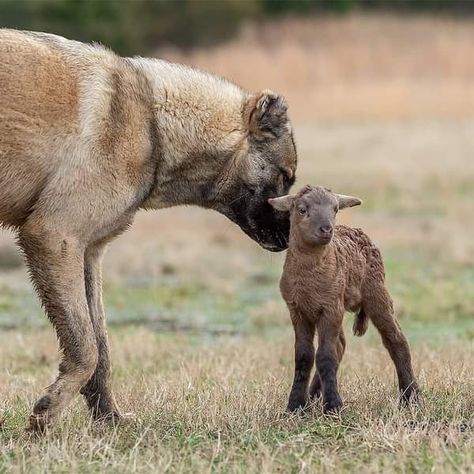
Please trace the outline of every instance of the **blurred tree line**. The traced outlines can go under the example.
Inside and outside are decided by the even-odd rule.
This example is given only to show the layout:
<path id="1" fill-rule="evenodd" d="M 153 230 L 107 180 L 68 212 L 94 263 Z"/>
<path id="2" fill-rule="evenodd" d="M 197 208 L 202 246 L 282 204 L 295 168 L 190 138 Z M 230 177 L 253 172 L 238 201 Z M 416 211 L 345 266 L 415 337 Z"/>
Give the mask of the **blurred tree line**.
<path id="1" fill-rule="evenodd" d="M 0 0 L 0 26 L 45 31 L 84 41 L 98 41 L 123 54 L 145 54 L 158 45 L 166 43 L 185 48 L 212 44 L 228 39 L 234 35 L 244 20 L 292 14 L 344 13 L 356 9 L 374 10 L 379 9 L 405 11 L 430 10 L 458 13 L 474 10 L 474 0 Z"/>

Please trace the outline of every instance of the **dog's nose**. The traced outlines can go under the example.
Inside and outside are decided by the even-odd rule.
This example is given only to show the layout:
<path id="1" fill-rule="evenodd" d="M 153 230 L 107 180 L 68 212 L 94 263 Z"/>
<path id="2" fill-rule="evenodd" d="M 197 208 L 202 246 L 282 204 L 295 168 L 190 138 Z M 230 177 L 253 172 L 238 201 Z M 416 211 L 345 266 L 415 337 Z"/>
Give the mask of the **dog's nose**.
<path id="1" fill-rule="evenodd" d="M 331 225 L 325 225 L 320 227 L 320 231 L 324 234 L 330 234 L 332 232 L 333 228 Z"/>

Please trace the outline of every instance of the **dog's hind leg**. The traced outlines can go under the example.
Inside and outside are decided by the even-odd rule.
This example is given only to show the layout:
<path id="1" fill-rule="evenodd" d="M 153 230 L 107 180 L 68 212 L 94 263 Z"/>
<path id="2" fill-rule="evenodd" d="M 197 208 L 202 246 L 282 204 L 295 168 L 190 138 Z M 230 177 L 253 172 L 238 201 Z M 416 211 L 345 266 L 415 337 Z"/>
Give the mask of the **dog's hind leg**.
<path id="1" fill-rule="evenodd" d="M 114 397 L 111 386 L 111 375 L 105 314 L 102 298 L 102 283 L 101 270 L 102 258 L 106 245 L 106 241 L 92 245 L 86 249 L 84 263 L 86 292 L 91 320 L 94 330 L 98 351 L 98 364 L 91 378 L 81 390 L 94 419 L 99 420 L 119 420 L 121 416 Z"/>

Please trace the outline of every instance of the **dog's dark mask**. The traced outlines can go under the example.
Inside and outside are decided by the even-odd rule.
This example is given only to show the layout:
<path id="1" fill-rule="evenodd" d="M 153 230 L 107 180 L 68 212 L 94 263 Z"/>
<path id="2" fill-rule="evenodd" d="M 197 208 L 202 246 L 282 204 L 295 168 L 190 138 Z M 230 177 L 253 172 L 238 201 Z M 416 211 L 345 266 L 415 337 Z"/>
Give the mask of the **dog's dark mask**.
<path id="1" fill-rule="evenodd" d="M 245 233 L 267 250 L 280 251 L 287 248 L 290 224 L 288 212 L 279 212 L 268 204 L 268 199 L 287 194 L 295 180 L 296 152 L 292 131 L 286 114 L 287 108 L 285 99 L 270 92 L 264 92 L 250 99 L 244 115 L 248 121 L 249 131 L 246 153 L 234 167 L 225 195 L 225 199 L 221 200 L 219 211 L 241 227 Z"/>

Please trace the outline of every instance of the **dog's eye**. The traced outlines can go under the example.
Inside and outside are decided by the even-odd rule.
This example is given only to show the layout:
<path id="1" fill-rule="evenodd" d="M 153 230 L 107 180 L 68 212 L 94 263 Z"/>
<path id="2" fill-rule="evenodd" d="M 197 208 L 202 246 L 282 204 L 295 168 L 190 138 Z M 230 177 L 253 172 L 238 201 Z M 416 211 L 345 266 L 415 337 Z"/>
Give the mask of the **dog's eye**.
<path id="1" fill-rule="evenodd" d="M 306 209 L 303 207 L 299 207 L 298 210 L 299 214 L 304 215 L 306 214 Z"/>

